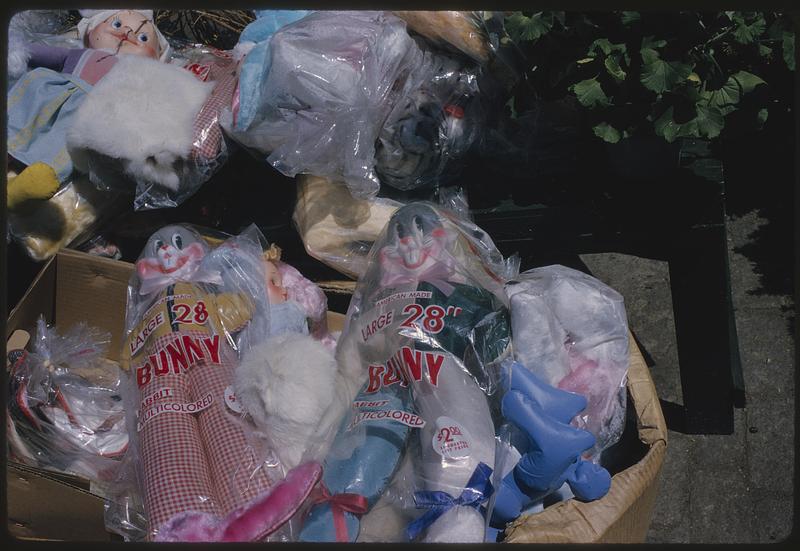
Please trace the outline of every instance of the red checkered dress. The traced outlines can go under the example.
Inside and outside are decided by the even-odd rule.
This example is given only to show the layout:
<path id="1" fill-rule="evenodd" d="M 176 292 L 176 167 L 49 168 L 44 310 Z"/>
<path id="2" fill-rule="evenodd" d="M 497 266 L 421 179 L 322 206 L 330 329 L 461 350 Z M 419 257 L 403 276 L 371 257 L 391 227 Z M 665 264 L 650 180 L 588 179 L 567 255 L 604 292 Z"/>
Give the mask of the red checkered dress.
<path id="1" fill-rule="evenodd" d="M 143 405 L 139 412 L 139 437 L 144 475 L 145 503 L 152 534 L 167 520 L 177 513 L 188 511 L 200 511 L 222 516 L 243 505 L 271 486 L 271 480 L 266 469 L 258 461 L 235 414 L 225 404 L 224 391 L 232 382 L 233 371 L 238 363 L 237 355 L 228 345 L 224 335 L 219 335 L 219 364 L 210 361 L 208 351 L 204 348 L 205 357 L 177 375 L 173 371 L 157 377 L 153 371 L 148 382 L 139 389 L 140 400 L 144 400 L 163 389 L 171 389 L 171 396 L 156 399 L 148 406 Z M 137 360 L 132 365 L 133 370 L 178 338 L 204 339 L 214 336 L 212 320 L 204 325 L 179 326 L 175 332 L 167 321 L 136 356 Z M 197 404 L 210 394 L 212 398 L 210 405 L 193 413 L 164 411 L 147 418 L 144 413 L 158 404 Z M 204 300 L 210 312 L 214 311 L 214 296 L 195 294 L 195 298 Z M 186 304 L 196 304 L 191 298 Z"/>
<path id="2" fill-rule="evenodd" d="M 237 69 L 238 63 L 229 57 L 214 56 L 208 64 L 203 66 L 204 70 L 199 78 L 215 81 L 215 86 L 208 98 L 195 119 L 193 130 L 194 141 L 191 153 L 192 158 L 201 161 L 213 161 L 221 151 L 223 137 L 219 121 L 219 114 L 224 107 L 232 107 L 233 97 L 237 81 Z"/>

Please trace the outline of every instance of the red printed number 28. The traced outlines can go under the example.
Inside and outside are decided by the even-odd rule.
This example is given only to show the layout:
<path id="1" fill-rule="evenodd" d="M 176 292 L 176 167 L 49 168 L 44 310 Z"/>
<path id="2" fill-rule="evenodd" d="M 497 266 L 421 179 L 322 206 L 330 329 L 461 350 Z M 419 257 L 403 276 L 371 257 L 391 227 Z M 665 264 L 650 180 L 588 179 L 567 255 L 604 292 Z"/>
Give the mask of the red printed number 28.
<path id="1" fill-rule="evenodd" d="M 417 304 L 413 303 L 407 305 L 402 312 L 404 314 L 410 314 L 408 317 L 399 327 L 415 328 L 417 319 L 422 318 L 422 327 L 426 332 L 435 334 L 440 332 L 444 326 L 444 317 L 446 312 L 441 306 L 435 305 L 431 305 L 425 308 Z"/>
<path id="2" fill-rule="evenodd" d="M 206 306 L 203 301 L 198 301 L 193 308 L 186 304 L 181 303 L 172 305 L 172 311 L 176 316 L 175 321 L 179 323 L 190 324 L 195 324 L 202 325 L 207 321 L 208 317 Z"/>

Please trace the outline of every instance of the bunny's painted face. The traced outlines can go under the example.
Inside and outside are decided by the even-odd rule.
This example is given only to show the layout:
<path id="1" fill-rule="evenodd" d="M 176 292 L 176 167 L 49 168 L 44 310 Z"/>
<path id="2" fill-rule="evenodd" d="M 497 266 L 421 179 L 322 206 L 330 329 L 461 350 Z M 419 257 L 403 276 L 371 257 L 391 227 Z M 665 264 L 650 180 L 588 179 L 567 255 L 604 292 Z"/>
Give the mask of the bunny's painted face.
<path id="1" fill-rule="evenodd" d="M 86 44 L 91 48 L 109 50 L 116 53 L 137 55 L 157 59 L 160 54 L 160 49 L 158 37 L 154 24 L 137 11 L 119 11 L 98 25 L 86 35 Z"/>
<path id="2" fill-rule="evenodd" d="M 138 261 L 136 265 L 139 276 L 143 279 L 162 276 L 180 271 L 193 271 L 206 254 L 206 250 L 199 237 L 189 230 L 180 226 L 168 226 L 160 230 L 151 236 L 145 248 L 145 256 Z"/>
<path id="3" fill-rule="evenodd" d="M 397 211 L 390 222 L 390 230 L 389 239 L 395 245 L 386 247 L 386 252 L 398 258 L 407 269 L 418 269 L 441 249 L 443 244 L 444 230 L 435 213 L 427 207 L 415 205 L 410 205 Z"/>

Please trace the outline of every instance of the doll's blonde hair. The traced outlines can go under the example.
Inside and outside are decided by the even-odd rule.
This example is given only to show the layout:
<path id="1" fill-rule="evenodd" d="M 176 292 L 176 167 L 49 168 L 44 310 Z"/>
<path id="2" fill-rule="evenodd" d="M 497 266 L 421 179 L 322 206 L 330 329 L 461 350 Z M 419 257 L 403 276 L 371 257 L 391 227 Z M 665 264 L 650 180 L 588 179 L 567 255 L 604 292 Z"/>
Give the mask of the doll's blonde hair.
<path id="1" fill-rule="evenodd" d="M 280 247 L 279 247 L 273 243 L 263 254 L 265 261 L 275 262 L 279 261 L 281 256 L 282 251 Z"/>

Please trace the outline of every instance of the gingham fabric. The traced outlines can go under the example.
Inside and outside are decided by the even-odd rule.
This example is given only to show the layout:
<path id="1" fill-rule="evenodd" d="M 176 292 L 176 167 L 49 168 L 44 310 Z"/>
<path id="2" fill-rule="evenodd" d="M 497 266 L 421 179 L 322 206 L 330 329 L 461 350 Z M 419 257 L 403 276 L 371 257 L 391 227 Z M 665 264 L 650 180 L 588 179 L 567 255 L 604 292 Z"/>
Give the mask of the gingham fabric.
<path id="1" fill-rule="evenodd" d="M 219 123 L 219 114 L 224 107 L 232 108 L 233 96 L 237 81 L 237 62 L 230 58 L 219 56 L 214 56 L 212 61 L 207 65 L 208 71 L 202 71 L 198 78 L 216 82 L 215 86 L 202 108 L 195 119 L 193 130 L 194 141 L 191 153 L 191 157 L 197 160 L 214 160 L 221 151 L 222 143 L 222 133 Z"/>
<path id="2" fill-rule="evenodd" d="M 139 432 L 145 491 L 145 504 L 152 536 L 162 524 L 175 514 L 186 511 L 201 511 L 223 516 L 248 502 L 272 485 L 265 468 L 256 468 L 256 457 L 248 445 L 242 428 L 225 404 L 224 391 L 230 385 L 237 358 L 224 336 L 219 335 L 220 365 L 202 359 L 183 373 L 154 376 L 138 390 L 141 401 L 164 388 L 172 389 L 174 396 L 154 401 L 154 404 L 166 402 L 184 404 L 196 403 L 211 393 L 212 401 L 209 406 L 195 413 L 166 411 L 144 420 L 145 406 L 139 412 L 140 427 Z M 138 358 L 146 357 L 162 349 L 178 337 L 207 338 L 213 335 L 209 323 L 209 331 L 195 330 L 170 331 L 159 336 L 154 335 Z"/>
<path id="3" fill-rule="evenodd" d="M 196 416 L 192 414 L 165 412 L 144 422 L 139 433 L 144 474 L 145 500 L 150 526 L 156 528 L 177 512 L 193 510 L 219 514 L 215 490 Z M 175 394 L 169 402 L 191 403 L 197 400 L 191 380 L 187 373 L 179 375 L 171 373 L 160 377 L 153 377 L 148 384 L 140 388 L 140 398 L 144 399 L 163 388 L 172 388 Z M 176 333 L 170 333 L 155 339 L 149 348 L 154 352 L 174 340 Z M 185 332 L 192 336 L 208 336 L 202 332 Z M 140 421 L 144 412 L 144 408 L 139 411 Z M 198 364 L 195 369 L 204 367 Z"/>
<path id="4" fill-rule="evenodd" d="M 234 415 L 225 404 L 224 391 L 232 382 L 237 359 L 233 351 L 224 344 L 220 346 L 222 354 L 221 365 L 203 365 L 192 368 L 188 374 L 197 400 L 211 392 L 214 400 L 211 406 L 196 414 L 201 438 L 207 450 L 208 463 L 216 489 L 215 493 L 221 511 L 225 514 L 251 500 L 259 493 L 270 486 L 270 481 L 263 468 L 256 470 L 256 459 Z"/>

